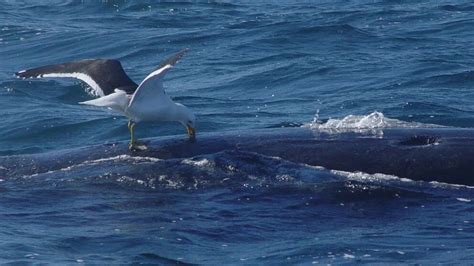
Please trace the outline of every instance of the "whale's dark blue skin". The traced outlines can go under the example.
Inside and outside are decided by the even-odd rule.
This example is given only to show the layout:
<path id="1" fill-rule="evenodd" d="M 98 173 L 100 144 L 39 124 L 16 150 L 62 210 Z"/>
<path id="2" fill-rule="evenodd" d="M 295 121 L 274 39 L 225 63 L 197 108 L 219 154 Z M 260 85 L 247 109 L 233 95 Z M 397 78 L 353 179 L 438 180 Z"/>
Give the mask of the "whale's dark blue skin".
<path id="1" fill-rule="evenodd" d="M 474 185 L 474 130 L 454 128 L 398 129 L 384 129 L 378 134 L 367 134 L 350 132 L 333 134 L 304 128 L 283 128 L 252 131 L 232 132 L 202 134 L 194 143 L 181 136 L 147 139 L 149 150 L 137 152 L 128 151 L 126 142 L 112 145 L 101 145 L 32 155 L 0 157 L 0 175 L 7 177 L 27 175 L 60 169 L 86 161 L 124 154 L 162 158 L 185 158 L 228 150 L 238 150 L 258 153 L 269 156 L 276 156 L 286 160 L 335 170 L 352 171 L 360 171 L 368 173 L 382 173 L 415 180 L 437 181 L 455 184 Z"/>

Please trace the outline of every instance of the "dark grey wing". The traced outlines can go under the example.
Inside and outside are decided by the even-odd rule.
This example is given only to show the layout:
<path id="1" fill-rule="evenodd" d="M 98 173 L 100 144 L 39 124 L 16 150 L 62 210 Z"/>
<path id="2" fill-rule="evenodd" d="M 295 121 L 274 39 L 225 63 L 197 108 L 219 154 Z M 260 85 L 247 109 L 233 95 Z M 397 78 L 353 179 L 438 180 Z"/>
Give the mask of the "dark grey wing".
<path id="1" fill-rule="evenodd" d="M 61 64 L 49 65 L 22 71 L 15 73 L 16 77 L 27 78 L 37 78 L 46 77 L 59 78 L 63 77 L 80 79 L 89 85 L 94 90 L 94 94 L 101 96 L 107 95 L 114 92 L 115 89 L 120 89 L 125 91 L 129 94 L 132 94 L 136 89 L 139 86 L 129 78 L 123 69 L 120 62 L 116 60 L 98 59 L 88 59 L 79 61 L 69 62 Z"/>
<path id="2" fill-rule="evenodd" d="M 154 70 L 157 70 L 163 68 L 163 67 L 168 65 L 173 66 L 180 60 L 189 49 L 188 48 L 184 48 L 176 53 L 170 57 L 161 62 L 161 64 Z"/>

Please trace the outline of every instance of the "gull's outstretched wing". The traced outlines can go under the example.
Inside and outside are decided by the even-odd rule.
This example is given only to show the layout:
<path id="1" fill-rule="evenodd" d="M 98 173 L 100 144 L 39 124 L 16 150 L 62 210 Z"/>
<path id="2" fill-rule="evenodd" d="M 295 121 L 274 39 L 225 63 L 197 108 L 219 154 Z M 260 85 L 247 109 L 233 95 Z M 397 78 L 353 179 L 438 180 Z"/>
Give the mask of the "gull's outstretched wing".
<path id="1" fill-rule="evenodd" d="M 98 59 L 90 59 L 86 60 L 76 61 L 61 64 L 49 65 L 17 72 L 15 75 L 22 78 L 39 78 L 44 77 L 61 78 L 63 77 L 80 79 L 89 85 L 93 90 L 93 94 L 100 96 L 107 95 L 113 93 L 115 89 L 119 89 L 131 94 L 136 90 L 137 84 L 129 78 L 123 69 L 120 62 L 116 60 Z"/>
<path id="2" fill-rule="evenodd" d="M 144 98 L 154 98 L 165 93 L 163 87 L 163 78 L 168 71 L 168 69 L 172 68 L 184 55 L 188 50 L 187 48 L 181 50 L 161 63 L 157 69 L 151 73 L 142 81 L 133 95 L 129 105 L 130 106 Z"/>

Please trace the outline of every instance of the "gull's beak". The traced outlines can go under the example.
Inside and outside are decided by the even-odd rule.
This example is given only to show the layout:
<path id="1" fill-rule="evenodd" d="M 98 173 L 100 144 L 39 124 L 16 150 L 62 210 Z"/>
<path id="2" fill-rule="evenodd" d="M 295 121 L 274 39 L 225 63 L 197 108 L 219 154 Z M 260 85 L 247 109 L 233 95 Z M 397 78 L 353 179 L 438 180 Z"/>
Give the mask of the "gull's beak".
<path id="1" fill-rule="evenodd" d="M 194 128 L 188 125 L 186 126 L 188 135 L 191 140 L 195 140 L 196 136 L 196 132 Z"/>

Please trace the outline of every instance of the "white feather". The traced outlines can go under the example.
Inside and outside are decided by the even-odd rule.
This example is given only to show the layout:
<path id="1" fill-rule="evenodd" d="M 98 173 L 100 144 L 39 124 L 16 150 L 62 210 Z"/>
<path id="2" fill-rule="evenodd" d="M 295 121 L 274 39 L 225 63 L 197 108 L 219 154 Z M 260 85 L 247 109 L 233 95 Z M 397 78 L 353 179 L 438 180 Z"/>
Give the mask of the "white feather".
<path id="1" fill-rule="evenodd" d="M 136 104 L 135 102 L 145 101 L 149 100 L 148 97 L 153 97 L 153 98 L 166 96 L 163 86 L 163 79 L 168 69 L 172 67 L 171 65 L 166 65 L 161 68 L 151 73 L 142 81 L 133 95 L 130 103 L 130 107 Z"/>
<path id="2" fill-rule="evenodd" d="M 122 90 L 115 89 L 114 93 L 95 99 L 78 103 L 80 104 L 96 106 L 103 107 L 107 107 L 114 110 L 124 113 L 128 105 L 130 100 L 129 96 L 127 96 L 126 92 Z"/>
<path id="3" fill-rule="evenodd" d="M 38 77 L 47 77 L 60 78 L 64 77 L 71 78 L 75 78 L 81 80 L 89 85 L 93 90 L 92 92 L 88 92 L 94 96 L 104 96 L 104 93 L 100 86 L 89 76 L 87 74 L 76 72 L 72 73 L 53 73 L 43 74 Z"/>

